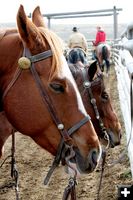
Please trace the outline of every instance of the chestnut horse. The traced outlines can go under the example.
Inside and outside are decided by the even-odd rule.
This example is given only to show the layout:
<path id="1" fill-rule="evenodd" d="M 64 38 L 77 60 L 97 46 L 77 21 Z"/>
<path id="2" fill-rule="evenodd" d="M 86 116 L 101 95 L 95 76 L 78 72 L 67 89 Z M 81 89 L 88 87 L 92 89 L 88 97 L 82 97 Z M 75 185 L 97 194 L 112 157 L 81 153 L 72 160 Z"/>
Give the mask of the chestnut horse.
<path id="1" fill-rule="evenodd" d="M 76 48 L 74 51 L 70 51 L 70 52 L 67 58 L 72 61 L 74 60 L 75 61 L 70 64 L 69 62 L 69 66 L 72 73 L 76 82 L 80 92 L 86 109 L 89 114 L 90 114 L 92 122 L 99 137 L 105 145 L 106 141 L 102 140 L 104 139 L 105 130 L 106 130 L 110 140 L 110 147 L 113 147 L 120 144 L 121 134 L 121 126 L 117 116 L 112 106 L 112 104 L 109 96 L 107 92 L 106 91 L 104 83 L 103 75 L 100 70 L 97 66 L 97 62 L 96 61 L 94 62 L 89 66 L 83 64 L 82 60 L 86 59 L 84 58 L 80 59 L 79 53 L 78 51 L 76 56 Z M 69 59 L 70 55 L 71 59 Z M 75 60 L 77 57 L 77 61 Z"/>
<path id="2" fill-rule="evenodd" d="M 34 10 L 32 17 L 32 22 L 26 15 L 22 4 L 18 10 L 17 19 L 18 30 L 6 30 L 0 41 L 0 88 L 2 103 L 2 107 L 9 121 L 15 129 L 23 134 L 31 137 L 36 143 L 55 156 L 62 136 L 65 142 L 73 147 L 75 154 L 75 161 L 79 170 L 83 173 L 88 173 L 95 169 L 101 153 L 101 147 L 97 135 L 90 119 L 84 107 L 81 97 L 63 54 L 58 37 L 45 27 L 39 7 Z M 0 136 L 0 152 L 2 148 L 9 134 L 5 132 L 5 135 Z"/>
<path id="3" fill-rule="evenodd" d="M 110 46 L 108 44 L 104 43 L 100 43 L 97 47 L 96 45 L 96 57 L 98 61 L 99 67 L 100 67 L 102 72 L 104 71 L 104 60 L 105 62 L 106 68 L 106 72 L 107 76 L 110 68 Z"/>

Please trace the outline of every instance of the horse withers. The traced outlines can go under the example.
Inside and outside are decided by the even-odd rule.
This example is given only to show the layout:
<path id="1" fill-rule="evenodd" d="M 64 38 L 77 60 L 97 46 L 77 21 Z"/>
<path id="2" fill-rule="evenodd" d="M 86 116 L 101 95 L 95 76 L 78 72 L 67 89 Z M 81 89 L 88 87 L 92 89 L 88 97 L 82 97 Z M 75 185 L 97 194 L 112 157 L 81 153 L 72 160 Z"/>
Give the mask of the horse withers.
<path id="1" fill-rule="evenodd" d="M 0 42 L 0 85 L 1 97 L 3 101 L 3 109 L 9 121 L 15 129 L 23 134 L 31 137 L 36 143 L 55 156 L 62 136 L 66 144 L 72 145 L 75 153 L 74 159 L 80 171 L 84 173 L 88 173 L 95 169 L 101 153 L 100 144 L 97 135 L 89 117 L 86 112 L 79 92 L 62 52 L 59 39 L 56 35 L 46 28 L 39 7 L 34 10 L 32 17 L 32 22 L 26 15 L 22 4 L 18 10 L 17 19 L 18 30 L 6 30 L 4 35 Z M 1 150 L 9 134 L 5 133 L 1 140 L 0 149 Z M 20 59 L 23 55 L 24 58 Z"/>
<path id="2" fill-rule="evenodd" d="M 100 69 L 97 65 L 97 61 L 96 61 L 89 65 L 83 65 L 82 60 L 78 57 L 78 53 L 76 57 L 74 54 L 74 58 L 79 58 L 73 62 L 69 63 L 69 66 L 81 94 L 83 102 L 87 111 L 90 115 L 94 126 L 100 140 L 106 145 L 107 143 L 105 139 L 105 131 L 104 133 L 105 129 L 109 137 L 110 143 L 110 147 L 114 147 L 120 144 L 121 138 L 121 126 L 118 118 L 113 108 L 111 100 L 108 93 L 107 92 L 105 87 L 103 75 Z M 73 55 L 70 50 L 70 53 L 71 61 L 73 61 L 72 57 Z M 75 53 L 76 55 L 76 50 Z"/>

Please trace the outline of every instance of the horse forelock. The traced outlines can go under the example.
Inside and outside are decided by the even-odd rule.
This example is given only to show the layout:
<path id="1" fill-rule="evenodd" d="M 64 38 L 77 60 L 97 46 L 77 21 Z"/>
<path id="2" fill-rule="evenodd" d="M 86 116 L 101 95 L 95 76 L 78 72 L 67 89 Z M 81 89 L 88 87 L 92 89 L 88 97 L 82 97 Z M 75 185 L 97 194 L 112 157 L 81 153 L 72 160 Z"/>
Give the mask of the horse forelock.
<path id="1" fill-rule="evenodd" d="M 63 47 L 61 43 L 61 39 L 54 33 L 48 29 L 47 28 L 39 27 L 39 29 L 41 33 L 42 36 L 44 37 L 51 49 L 53 54 L 52 59 L 52 63 L 50 75 L 49 80 L 50 80 L 61 72 L 61 67 L 63 64 L 62 58 L 63 54 Z"/>

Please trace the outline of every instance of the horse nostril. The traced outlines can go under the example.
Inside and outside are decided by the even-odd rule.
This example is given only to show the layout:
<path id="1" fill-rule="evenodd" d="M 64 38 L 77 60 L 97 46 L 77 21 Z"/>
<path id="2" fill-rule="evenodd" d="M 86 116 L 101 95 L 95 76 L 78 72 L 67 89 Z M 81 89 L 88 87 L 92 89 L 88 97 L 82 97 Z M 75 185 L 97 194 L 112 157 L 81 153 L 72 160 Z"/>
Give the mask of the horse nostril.
<path id="1" fill-rule="evenodd" d="M 120 141 L 119 141 L 115 143 L 115 147 L 116 146 L 120 145 Z"/>
<path id="2" fill-rule="evenodd" d="M 122 138 L 122 133 L 120 131 L 119 135 L 120 141 Z"/>
<path id="3" fill-rule="evenodd" d="M 97 156 L 97 152 L 98 151 L 94 150 L 92 152 L 92 162 L 96 165 L 97 165 L 98 155 Z"/>

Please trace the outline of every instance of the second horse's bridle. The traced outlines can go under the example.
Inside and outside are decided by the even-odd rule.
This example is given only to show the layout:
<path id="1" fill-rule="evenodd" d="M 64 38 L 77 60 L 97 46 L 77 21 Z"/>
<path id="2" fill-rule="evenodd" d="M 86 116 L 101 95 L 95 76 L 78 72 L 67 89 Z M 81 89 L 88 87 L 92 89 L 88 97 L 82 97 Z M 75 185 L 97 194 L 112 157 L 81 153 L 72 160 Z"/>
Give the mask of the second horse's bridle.
<path id="1" fill-rule="evenodd" d="M 92 89 L 93 86 L 98 84 L 101 80 L 102 78 L 102 74 L 98 73 L 97 72 L 97 76 L 93 81 L 89 81 L 88 72 L 88 66 L 82 67 L 79 66 L 79 68 L 76 64 L 72 64 L 71 66 L 70 64 L 70 70 L 71 70 L 74 77 L 75 79 L 79 78 L 76 76 L 78 76 L 77 71 L 78 70 L 81 75 L 83 84 L 82 83 L 79 89 L 80 93 L 81 93 L 87 90 L 87 93 L 89 97 L 90 102 L 92 106 L 97 120 L 98 120 L 99 126 L 101 130 L 100 138 L 103 138 L 109 142 L 109 137 L 108 135 L 102 119 L 100 116 L 100 114 L 97 106 L 96 99 L 94 97 Z"/>

